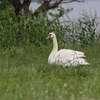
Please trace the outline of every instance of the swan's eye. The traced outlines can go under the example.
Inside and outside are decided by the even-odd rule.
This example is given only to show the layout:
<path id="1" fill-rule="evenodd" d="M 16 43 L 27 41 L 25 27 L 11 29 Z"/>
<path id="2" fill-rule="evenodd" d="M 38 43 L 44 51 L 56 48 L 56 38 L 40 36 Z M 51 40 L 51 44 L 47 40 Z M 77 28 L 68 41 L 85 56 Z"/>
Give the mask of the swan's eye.
<path id="1" fill-rule="evenodd" d="M 53 34 L 48 34 L 51 36 Z"/>

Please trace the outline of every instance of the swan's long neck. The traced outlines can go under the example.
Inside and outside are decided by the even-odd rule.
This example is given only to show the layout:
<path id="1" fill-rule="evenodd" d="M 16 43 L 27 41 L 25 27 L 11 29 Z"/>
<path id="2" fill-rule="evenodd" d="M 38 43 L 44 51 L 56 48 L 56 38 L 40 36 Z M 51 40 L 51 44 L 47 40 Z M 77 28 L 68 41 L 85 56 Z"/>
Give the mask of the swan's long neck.
<path id="1" fill-rule="evenodd" d="M 56 37 L 56 35 L 53 39 L 53 48 L 51 53 L 50 54 L 49 58 L 53 58 L 55 54 L 58 50 L 58 45 Z"/>
<path id="2" fill-rule="evenodd" d="M 53 47 L 52 52 L 57 52 L 58 50 L 58 45 L 56 37 L 56 35 L 53 39 Z"/>

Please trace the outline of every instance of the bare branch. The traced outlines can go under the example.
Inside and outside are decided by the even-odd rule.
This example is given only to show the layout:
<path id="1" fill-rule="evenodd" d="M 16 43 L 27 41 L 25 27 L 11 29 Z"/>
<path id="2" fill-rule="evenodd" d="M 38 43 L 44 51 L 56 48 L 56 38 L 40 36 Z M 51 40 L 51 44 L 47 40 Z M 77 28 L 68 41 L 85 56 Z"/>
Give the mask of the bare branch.
<path id="1" fill-rule="evenodd" d="M 63 1 L 62 3 L 66 3 L 77 2 L 86 2 L 83 0 L 72 0 L 70 1 L 66 1 L 68 2 Z"/>
<path id="2" fill-rule="evenodd" d="M 33 14 L 33 16 L 37 17 L 40 11 L 41 12 L 48 11 L 48 10 L 56 8 L 60 5 L 58 4 L 65 3 L 70 3 L 75 1 L 78 2 L 83 2 L 83 0 L 79 1 L 81 0 L 72 0 L 64 2 L 64 0 L 57 0 L 53 3 L 49 3 L 53 0 L 46 1 L 48 0 L 44 0 L 44 3 L 38 8 L 36 10 Z"/>
<path id="3" fill-rule="evenodd" d="M 60 1 L 56 2 L 52 5 L 49 3 L 53 0 L 46 1 L 44 0 L 44 3 L 37 9 L 36 10 L 33 14 L 33 16 L 36 16 L 37 17 L 39 13 L 39 12 L 43 12 L 53 8 L 59 7 L 57 6 L 64 0 L 58 0 Z"/>

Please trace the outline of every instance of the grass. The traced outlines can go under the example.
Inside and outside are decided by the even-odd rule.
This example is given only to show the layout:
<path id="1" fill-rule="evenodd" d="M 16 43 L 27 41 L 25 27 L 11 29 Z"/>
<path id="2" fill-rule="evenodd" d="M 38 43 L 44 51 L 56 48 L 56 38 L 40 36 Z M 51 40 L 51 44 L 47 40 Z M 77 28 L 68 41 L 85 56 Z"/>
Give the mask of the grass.
<path id="1" fill-rule="evenodd" d="M 48 25 L 48 20 L 44 20 L 46 19 L 40 15 L 39 18 L 34 18 L 34 21 L 33 19 L 24 17 L 24 16 L 20 17 L 20 22 L 17 20 L 15 15 L 12 8 L 12 11 L 10 6 L 7 9 L 1 12 L 0 17 L 1 21 L 0 22 L 0 73 L 0 100 L 99 100 L 100 98 L 100 87 L 99 83 L 100 75 L 100 43 L 96 43 L 95 46 L 93 40 L 94 35 L 94 31 L 92 28 L 95 26 L 94 23 L 96 19 L 96 16 L 92 17 L 92 21 L 90 16 L 86 16 L 88 15 L 82 17 L 83 19 L 78 20 L 78 26 L 72 22 L 72 24 L 67 26 L 63 27 L 59 21 L 60 20 L 56 20 L 52 23 Z M 65 44 L 64 46 L 66 45 L 66 43 L 70 44 L 70 46 L 65 47 L 59 47 L 62 48 L 69 48 L 71 49 L 83 51 L 87 57 L 87 61 L 91 64 L 90 66 L 68 67 L 66 67 L 65 71 L 60 67 L 62 66 L 54 65 L 49 65 L 47 61 L 47 60 L 52 48 L 52 44 L 47 46 L 46 47 L 47 43 L 50 44 L 46 39 L 44 39 L 48 33 L 54 31 L 54 29 L 57 34 L 59 44 Z M 71 35 L 69 39 L 67 36 L 65 40 L 65 36 L 66 30 L 70 33 L 76 33 Z M 83 45 L 79 46 L 76 45 L 72 46 L 71 45 L 75 44 L 79 39 L 81 40 Z M 81 25 L 85 23 L 85 28 Z M 88 44 L 90 44 L 93 46 L 88 46 Z M 88 35 L 93 37 L 86 37 L 88 36 Z M 30 45 L 33 43 L 35 45 Z M 45 44 L 45 45 L 41 45 L 41 44 Z M 81 47 L 84 46 L 84 48 Z"/>
<path id="2" fill-rule="evenodd" d="M 86 60 L 92 64 L 89 66 L 80 66 L 75 68 L 73 67 L 66 67 L 66 71 L 65 73 L 61 67 L 62 66 L 54 65 L 49 65 L 47 61 L 48 56 L 52 48 L 52 46 L 46 46 L 42 45 L 39 47 L 37 47 L 33 45 L 27 45 L 19 47 L 13 47 L 10 49 L 0 49 L 0 100 L 99 100 L 100 98 L 100 80 L 99 82 L 100 76 L 100 50 L 99 43 L 98 43 L 93 46 L 89 46 L 84 48 L 82 48 L 78 46 L 70 47 L 72 46 L 66 47 L 73 49 L 83 51 L 87 57 Z"/>

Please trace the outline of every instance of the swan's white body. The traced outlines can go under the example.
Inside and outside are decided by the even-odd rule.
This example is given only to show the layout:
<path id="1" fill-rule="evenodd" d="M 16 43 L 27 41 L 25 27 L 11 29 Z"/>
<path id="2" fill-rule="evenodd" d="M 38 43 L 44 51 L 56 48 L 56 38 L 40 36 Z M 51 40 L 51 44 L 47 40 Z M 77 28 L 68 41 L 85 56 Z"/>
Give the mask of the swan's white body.
<path id="1" fill-rule="evenodd" d="M 85 61 L 84 57 L 85 57 L 84 53 L 79 51 L 72 50 L 68 49 L 62 49 L 58 51 L 58 46 L 56 36 L 52 31 L 51 33 L 49 33 L 47 38 L 52 38 L 53 40 L 53 49 L 48 58 L 48 63 L 51 64 L 55 63 L 56 64 L 64 66 L 62 67 L 71 66 L 86 65 L 90 64 L 89 63 Z"/>

